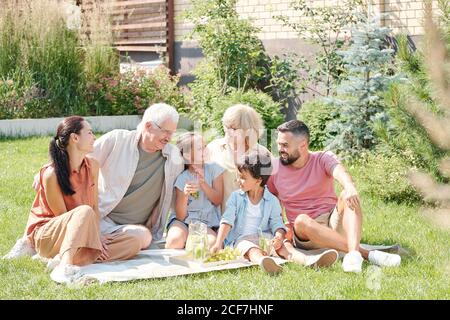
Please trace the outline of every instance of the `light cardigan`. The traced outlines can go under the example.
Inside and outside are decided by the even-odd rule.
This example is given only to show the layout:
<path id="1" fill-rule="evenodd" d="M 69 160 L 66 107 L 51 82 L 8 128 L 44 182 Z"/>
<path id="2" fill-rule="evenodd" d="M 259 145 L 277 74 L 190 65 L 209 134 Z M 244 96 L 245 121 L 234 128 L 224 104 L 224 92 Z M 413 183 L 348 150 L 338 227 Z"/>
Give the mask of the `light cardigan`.
<path id="1" fill-rule="evenodd" d="M 233 152 L 227 143 L 225 138 L 222 138 L 211 141 L 208 145 L 207 148 L 209 156 L 211 161 L 218 164 L 225 169 L 223 176 L 224 186 L 224 191 L 223 200 L 221 206 L 221 210 L 222 214 L 225 212 L 226 208 L 227 201 L 232 193 L 233 192 L 239 189 L 239 184 L 237 180 L 238 169 L 237 168 L 233 158 Z M 256 144 L 245 153 L 248 154 L 253 151 L 266 152 L 270 154 L 273 161 L 273 157 L 269 151 L 263 146 L 259 144 Z"/>
<path id="2" fill-rule="evenodd" d="M 125 130 L 114 130 L 105 134 L 95 141 L 94 148 L 94 152 L 90 155 L 98 161 L 100 166 L 98 186 L 99 198 L 99 211 L 102 218 L 104 218 L 114 209 L 124 196 L 130 185 L 138 164 L 139 158 L 138 144 L 140 136 L 136 130 L 131 131 Z M 162 155 L 166 159 L 164 167 L 165 178 L 160 199 L 157 205 L 149 215 L 149 218 L 145 224 L 151 232 L 154 240 L 159 240 L 162 238 L 168 214 L 171 208 L 174 208 L 175 197 L 173 197 L 175 178 L 184 170 L 184 164 L 183 159 L 178 149 L 174 145 L 167 144 L 162 151 Z"/>

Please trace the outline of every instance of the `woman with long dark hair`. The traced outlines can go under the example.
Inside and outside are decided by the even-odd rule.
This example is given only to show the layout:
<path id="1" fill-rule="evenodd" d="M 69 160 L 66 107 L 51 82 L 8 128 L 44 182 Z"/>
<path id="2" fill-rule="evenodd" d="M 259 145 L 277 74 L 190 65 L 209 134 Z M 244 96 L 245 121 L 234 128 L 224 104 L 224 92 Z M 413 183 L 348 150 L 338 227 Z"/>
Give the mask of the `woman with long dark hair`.
<path id="1" fill-rule="evenodd" d="M 98 191 L 97 186 L 99 167 L 97 161 L 86 156 L 92 152 L 95 138 L 89 123 L 79 116 L 72 116 L 64 119 L 58 126 L 56 135 L 51 141 L 49 147 L 50 163 L 43 166 L 40 171 L 40 185 L 29 216 L 26 231 L 28 239 L 41 257 L 52 258 L 53 265 L 57 264 L 51 274 L 52 279 L 59 282 L 68 282 L 78 271 L 80 266 L 100 261 L 121 260 L 130 258 L 136 255 L 140 249 L 140 239 L 134 236 L 124 233 L 119 233 L 105 237 L 101 236 L 99 225 L 100 216 L 98 210 Z"/>

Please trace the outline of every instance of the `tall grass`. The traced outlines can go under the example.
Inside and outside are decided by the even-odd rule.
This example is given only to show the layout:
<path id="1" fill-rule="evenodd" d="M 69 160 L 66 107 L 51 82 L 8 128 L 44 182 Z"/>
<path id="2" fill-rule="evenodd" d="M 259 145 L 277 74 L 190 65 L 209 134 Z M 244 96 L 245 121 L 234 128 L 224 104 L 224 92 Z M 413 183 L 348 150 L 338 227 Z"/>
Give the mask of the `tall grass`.
<path id="1" fill-rule="evenodd" d="M 82 61 L 76 32 L 69 30 L 66 26 L 66 20 L 62 3 L 52 0 L 31 1 L 27 0 L 7 1 L 0 15 L 6 15 L 7 19 L 3 19 L 0 31 L 2 39 L 6 38 L 10 45 L 2 46 L 0 56 L 3 60 L 0 64 L 5 66 L 2 70 L 2 77 L 10 78 L 21 83 L 26 75 L 30 75 L 35 85 L 41 89 L 43 94 L 49 102 L 49 107 L 45 116 L 53 116 L 59 114 L 67 115 L 73 113 L 81 102 L 79 89 L 82 82 Z M 11 50 L 14 50 L 14 57 L 11 56 Z M 9 32 L 9 36 L 4 34 Z"/>
<path id="2" fill-rule="evenodd" d="M 64 116 L 76 113 L 85 115 L 88 109 L 83 95 L 88 82 L 103 76 L 109 76 L 118 72 L 118 58 L 112 46 L 112 31 L 107 10 L 103 4 L 109 0 L 95 2 L 94 7 L 83 16 L 82 23 L 85 27 L 78 30 L 69 27 L 67 23 L 66 3 L 56 0 L 0 0 L 0 80 L 12 80 L 19 89 L 18 99 L 21 99 L 20 92 L 24 95 L 34 91 L 36 95 L 22 103 L 20 107 L 14 106 L 14 112 L 0 112 L 0 116 L 4 114 L 13 116 L 19 108 L 22 116 L 27 117 L 36 117 Z M 0 109 L 5 106 L 0 95 Z M 88 25 L 90 32 L 85 29 Z"/>
<path id="3" fill-rule="evenodd" d="M 85 11 L 82 17 L 80 33 L 80 38 L 84 53 L 84 70 L 87 82 L 99 80 L 99 76 L 111 76 L 118 73 L 119 69 L 119 58 L 117 52 L 112 46 L 114 36 L 111 18 L 111 13 L 112 7 L 108 4 L 113 0 L 98 0 L 93 3 L 90 9 Z"/>

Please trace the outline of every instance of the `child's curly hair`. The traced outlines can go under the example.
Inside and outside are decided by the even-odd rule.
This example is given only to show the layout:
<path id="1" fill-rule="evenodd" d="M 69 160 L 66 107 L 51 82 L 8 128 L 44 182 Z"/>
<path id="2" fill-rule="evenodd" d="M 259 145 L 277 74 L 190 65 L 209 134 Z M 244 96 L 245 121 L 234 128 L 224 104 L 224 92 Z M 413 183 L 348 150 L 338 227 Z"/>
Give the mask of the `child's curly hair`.
<path id="1" fill-rule="evenodd" d="M 263 187 L 267 184 L 268 179 L 269 179 L 272 172 L 272 166 L 271 155 L 267 152 L 255 151 L 243 156 L 240 160 L 237 166 L 239 172 L 248 171 L 253 178 L 262 180 L 260 185 Z"/>

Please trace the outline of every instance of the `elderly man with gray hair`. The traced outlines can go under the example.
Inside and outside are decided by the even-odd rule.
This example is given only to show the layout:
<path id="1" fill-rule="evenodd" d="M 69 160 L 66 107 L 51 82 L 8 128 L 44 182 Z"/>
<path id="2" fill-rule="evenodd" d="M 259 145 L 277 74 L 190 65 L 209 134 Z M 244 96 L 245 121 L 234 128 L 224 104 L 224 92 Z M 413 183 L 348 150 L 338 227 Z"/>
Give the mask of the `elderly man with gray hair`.
<path id="1" fill-rule="evenodd" d="M 167 216 L 173 201 L 173 187 L 176 177 L 182 172 L 184 163 L 177 148 L 169 143 L 172 136 L 176 131 L 179 118 L 177 111 L 169 105 L 160 103 L 150 106 L 145 112 L 141 121 L 136 130 L 114 130 L 102 136 L 95 143 L 92 155 L 100 164 L 99 183 L 99 209 L 102 219 L 100 226 L 102 234 L 110 234 L 120 232 L 132 233 L 140 237 L 142 250 L 150 246 L 152 238 L 159 241 L 162 237 Z"/>
<path id="2" fill-rule="evenodd" d="M 173 107 L 159 102 L 147 108 L 136 130 L 131 131 L 119 129 L 108 132 L 95 141 L 94 152 L 88 155 L 98 161 L 100 169 L 98 183 L 99 209 L 101 217 L 100 228 L 101 233 L 106 236 L 102 242 L 107 251 L 108 242 L 116 234 L 123 232 L 134 234 L 140 239 L 142 249 L 148 248 L 153 240 L 161 240 L 164 231 L 167 215 L 173 203 L 173 188 L 176 177 L 184 170 L 184 163 L 179 151 L 176 146 L 169 144 L 170 139 L 176 130 L 179 119 L 179 113 Z M 35 254 L 25 236 L 17 241 L 15 245 L 5 257 L 10 258 Z M 37 190 L 39 186 L 39 173 L 35 178 L 33 186 Z"/>

